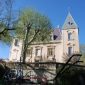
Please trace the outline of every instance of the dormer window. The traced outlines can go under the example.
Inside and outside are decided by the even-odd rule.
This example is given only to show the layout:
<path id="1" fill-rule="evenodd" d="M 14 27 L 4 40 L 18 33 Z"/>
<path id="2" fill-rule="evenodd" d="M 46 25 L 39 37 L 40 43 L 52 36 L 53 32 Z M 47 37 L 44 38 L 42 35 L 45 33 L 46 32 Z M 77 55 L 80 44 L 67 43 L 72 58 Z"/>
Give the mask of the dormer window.
<path id="1" fill-rule="evenodd" d="M 72 22 L 68 22 L 69 25 L 73 25 L 73 23 Z"/>
<path id="2" fill-rule="evenodd" d="M 71 25 L 73 24 L 72 22 Z"/>
<path id="3" fill-rule="evenodd" d="M 70 25 L 70 22 L 67 23 Z"/>
<path id="4" fill-rule="evenodd" d="M 56 35 L 53 36 L 54 40 L 56 40 L 58 36 Z"/>

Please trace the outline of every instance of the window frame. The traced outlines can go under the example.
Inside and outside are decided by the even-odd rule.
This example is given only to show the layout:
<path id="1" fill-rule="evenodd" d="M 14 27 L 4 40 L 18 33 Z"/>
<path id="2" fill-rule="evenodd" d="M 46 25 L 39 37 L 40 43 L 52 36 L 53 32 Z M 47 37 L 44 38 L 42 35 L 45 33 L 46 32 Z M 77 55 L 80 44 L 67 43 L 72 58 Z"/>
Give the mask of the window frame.
<path id="1" fill-rule="evenodd" d="M 72 40 L 72 33 L 70 31 L 68 34 L 68 41 Z"/>
<path id="2" fill-rule="evenodd" d="M 50 56 L 54 56 L 55 54 L 55 48 L 53 47 L 48 47 L 47 50 L 47 56 L 49 57 Z"/>
<path id="3" fill-rule="evenodd" d="M 70 47 L 72 46 L 68 47 L 68 55 L 71 55 L 72 53 L 72 47 Z"/>
<path id="4" fill-rule="evenodd" d="M 28 48 L 27 50 L 27 54 L 28 56 L 32 56 L 32 53 L 33 49 L 32 48 Z M 30 51 L 30 52 L 29 53 L 29 51 Z"/>
<path id="5" fill-rule="evenodd" d="M 38 47 L 40 48 L 37 47 L 35 50 L 35 56 L 41 56 L 42 54 L 42 48 Z M 38 52 L 39 51 L 41 52 Z"/>
<path id="6" fill-rule="evenodd" d="M 14 43 L 15 46 L 19 46 L 19 41 L 20 40 L 16 39 L 15 38 Z"/>

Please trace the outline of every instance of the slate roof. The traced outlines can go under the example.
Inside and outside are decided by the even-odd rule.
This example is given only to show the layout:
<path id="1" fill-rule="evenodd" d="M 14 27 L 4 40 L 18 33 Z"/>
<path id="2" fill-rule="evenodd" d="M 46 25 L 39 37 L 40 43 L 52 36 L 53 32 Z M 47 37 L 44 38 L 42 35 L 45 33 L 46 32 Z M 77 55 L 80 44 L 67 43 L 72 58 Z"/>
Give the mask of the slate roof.
<path id="1" fill-rule="evenodd" d="M 57 28 L 53 30 L 53 39 L 56 40 L 61 40 L 62 30 L 58 28 Z"/>

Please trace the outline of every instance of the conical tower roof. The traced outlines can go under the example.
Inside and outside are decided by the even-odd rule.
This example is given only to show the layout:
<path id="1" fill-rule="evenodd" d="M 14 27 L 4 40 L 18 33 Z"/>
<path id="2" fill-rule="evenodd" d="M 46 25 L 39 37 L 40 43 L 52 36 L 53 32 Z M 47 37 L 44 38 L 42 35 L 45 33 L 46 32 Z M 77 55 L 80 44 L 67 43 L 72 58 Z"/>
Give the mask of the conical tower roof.
<path id="1" fill-rule="evenodd" d="M 78 28 L 78 27 L 72 16 L 70 12 L 69 12 L 66 19 L 62 28 L 65 29 L 74 29 Z"/>

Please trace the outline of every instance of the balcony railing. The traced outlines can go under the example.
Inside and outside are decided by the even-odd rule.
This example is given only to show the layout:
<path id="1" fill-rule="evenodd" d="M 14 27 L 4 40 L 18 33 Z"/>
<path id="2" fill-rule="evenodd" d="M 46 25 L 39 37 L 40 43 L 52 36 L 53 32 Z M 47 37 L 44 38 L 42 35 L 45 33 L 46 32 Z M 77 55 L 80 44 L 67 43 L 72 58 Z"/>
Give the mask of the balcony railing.
<path id="1" fill-rule="evenodd" d="M 36 55 L 35 60 L 41 61 L 41 56 L 37 56 Z"/>
<path id="2" fill-rule="evenodd" d="M 47 62 L 48 61 L 56 61 L 55 56 L 56 55 L 51 55 L 53 56 L 48 56 Z"/>

